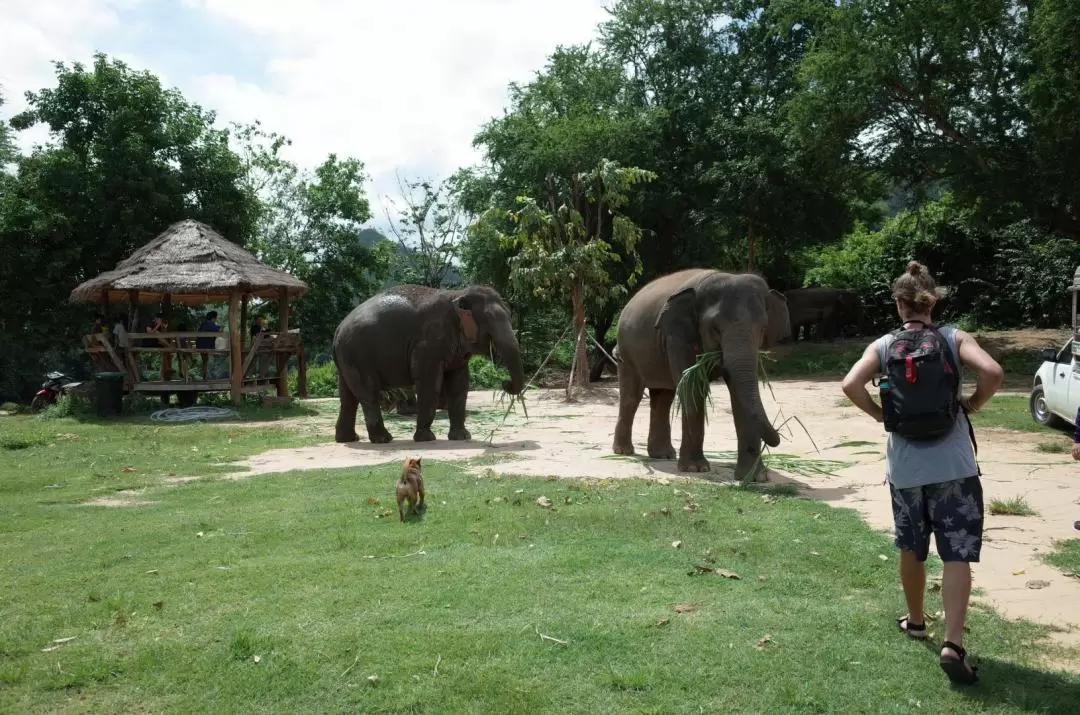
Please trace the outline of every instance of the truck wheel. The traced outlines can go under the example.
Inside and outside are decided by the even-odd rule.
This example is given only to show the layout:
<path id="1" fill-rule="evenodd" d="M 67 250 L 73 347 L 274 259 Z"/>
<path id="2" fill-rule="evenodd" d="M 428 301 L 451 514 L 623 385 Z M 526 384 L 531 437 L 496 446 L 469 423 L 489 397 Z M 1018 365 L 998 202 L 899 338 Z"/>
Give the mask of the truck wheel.
<path id="1" fill-rule="evenodd" d="M 1029 400 L 1029 407 L 1030 413 L 1034 421 L 1041 425 L 1049 427 L 1058 427 L 1062 426 L 1063 422 L 1060 418 L 1049 411 L 1045 398 L 1043 385 L 1041 383 L 1035 385 L 1032 390 Z"/>

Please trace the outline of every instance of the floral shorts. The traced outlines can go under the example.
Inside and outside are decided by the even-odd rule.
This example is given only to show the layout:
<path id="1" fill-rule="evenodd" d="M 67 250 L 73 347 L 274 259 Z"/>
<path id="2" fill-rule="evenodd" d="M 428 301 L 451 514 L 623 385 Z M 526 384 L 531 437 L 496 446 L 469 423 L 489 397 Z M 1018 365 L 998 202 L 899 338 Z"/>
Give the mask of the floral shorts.
<path id="1" fill-rule="evenodd" d="M 895 544 L 899 549 L 913 552 L 920 561 L 926 561 L 929 549 L 931 531 L 934 535 L 938 554 L 943 561 L 979 562 L 982 543 L 983 520 L 983 489 L 978 475 L 946 482 L 916 487 L 898 489 L 890 484 L 895 530 Z"/>

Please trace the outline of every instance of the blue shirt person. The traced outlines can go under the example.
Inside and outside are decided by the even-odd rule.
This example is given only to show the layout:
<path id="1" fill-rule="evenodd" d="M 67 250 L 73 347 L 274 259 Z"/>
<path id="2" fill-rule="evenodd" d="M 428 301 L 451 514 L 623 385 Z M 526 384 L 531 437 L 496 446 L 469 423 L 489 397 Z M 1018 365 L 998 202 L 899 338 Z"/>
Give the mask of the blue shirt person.
<path id="1" fill-rule="evenodd" d="M 195 341 L 197 350 L 203 351 L 202 356 L 203 376 L 208 381 L 209 377 L 208 367 L 209 363 L 209 352 L 204 352 L 214 349 L 216 339 L 212 337 L 198 337 Z M 211 311 L 206 314 L 204 321 L 200 325 L 197 332 L 220 332 L 221 328 L 216 321 L 218 317 L 217 311 Z"/>

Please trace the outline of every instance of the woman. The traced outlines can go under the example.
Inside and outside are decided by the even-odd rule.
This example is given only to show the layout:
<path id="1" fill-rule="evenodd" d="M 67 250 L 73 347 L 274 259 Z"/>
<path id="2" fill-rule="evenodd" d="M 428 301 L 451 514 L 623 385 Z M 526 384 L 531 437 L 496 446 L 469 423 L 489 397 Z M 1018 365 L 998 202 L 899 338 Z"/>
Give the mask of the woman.
<path id="1" fill-rule="evenodd" d="M 933 438 L 911 438 L 897 433 L 897 421 L 891 419 L 886 458 L 886 478 L 890 487 L 895 528 L 895 543 L 900 552 L 900 576 L 909 612 L 896 622 L 900 630 L 916 640 L 927 638 L 924 616 L 925 565 L 932 531 L 943 565 L 942 594 L 947 634 L 939 656 L 940 666 L 953 682 L 968 684 L 979 682 L 974 668 L 967 664 L 963 646 L 964 626 L 971 590 L 971 563 L 979 562 L 983 525 L 983 494 L 968 413 L 976 412 L 995 394 L 1003 379 L 1003 370 L 966 331 L 933 325 L 931 315 L 939 296 L 934 280 L 922 264 L 912 261 L 891 287 L 904 334 L 895 331 L 872 342 L 844 379 L 841 388 L 853 403 L 880 423 L 886 421 L 882 406 L 874 402 L 865 386 L 873 377 L 886 373 L 887 359 L 898 338 L 914 338 L 919 350 L 939 350 L 949 366 L 955 365 L 957 355 L 962 366 L 975 370 L 978 375 L 975 392 L 967 398 L 962 397 L 963 375 L 961 366 L 945 367 L 940 374 L 949 375 L 954 395 L 940 393 L 940 388 L 927 381 L 915 388 L 919 371 L 932 380 L 934 364 L 916 362 L 914 353 L 900 359 L 901 380 L 908 369 L 906 390 L 927 389 L 946 403 L 954 399 L 955 417 L 951 424 L 926 430 Z M 894 417 L 893 406 L 900 403 L 890 401 L 890 418 Z M 883 392 L 898 388 L 882 386 Z"/>

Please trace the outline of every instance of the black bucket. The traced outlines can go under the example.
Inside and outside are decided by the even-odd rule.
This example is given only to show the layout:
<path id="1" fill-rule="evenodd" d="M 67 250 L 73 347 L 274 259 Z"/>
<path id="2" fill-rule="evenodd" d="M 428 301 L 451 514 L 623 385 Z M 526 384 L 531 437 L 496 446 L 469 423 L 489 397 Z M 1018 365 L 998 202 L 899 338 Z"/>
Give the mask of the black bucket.
<path id="1" fill-rule="evenodd" d="M 121 415 L 122 411 L 124 388 L 124 372 L 101 372 L 94 375 L 95 394 L 95 407 L 97 416 L 105 418 Z"/>

